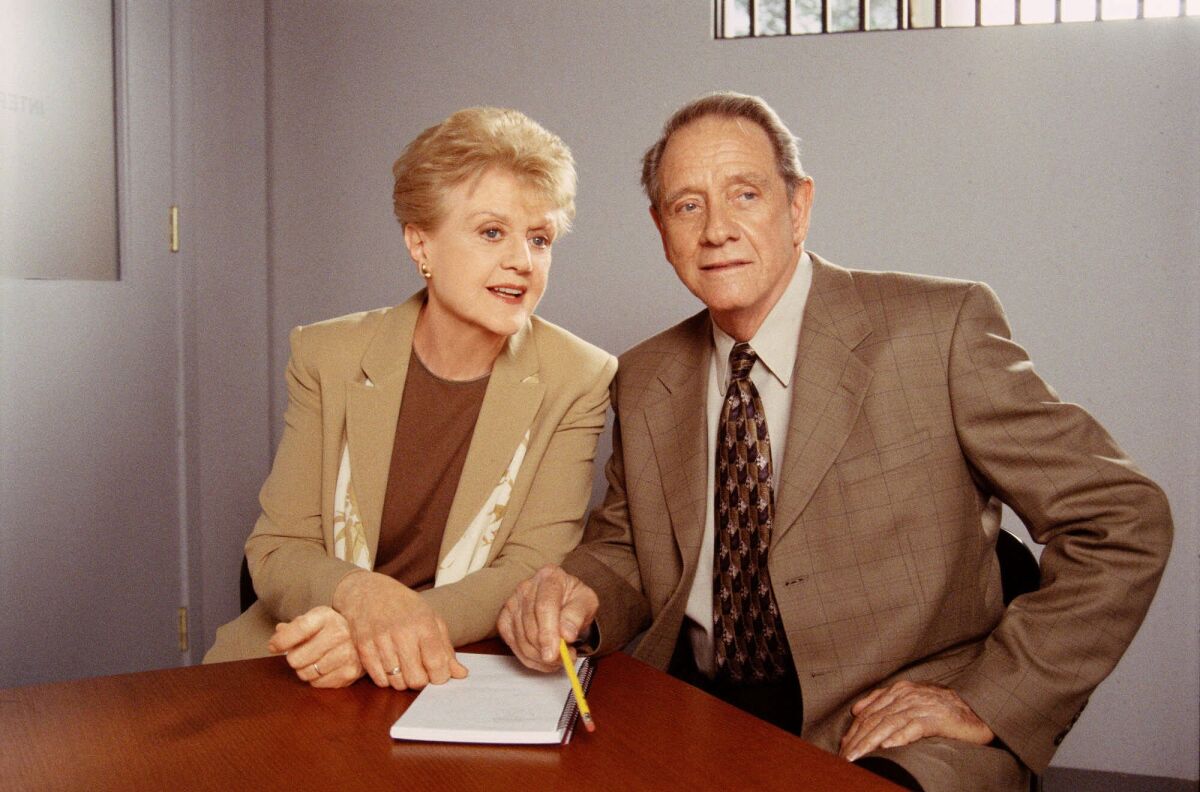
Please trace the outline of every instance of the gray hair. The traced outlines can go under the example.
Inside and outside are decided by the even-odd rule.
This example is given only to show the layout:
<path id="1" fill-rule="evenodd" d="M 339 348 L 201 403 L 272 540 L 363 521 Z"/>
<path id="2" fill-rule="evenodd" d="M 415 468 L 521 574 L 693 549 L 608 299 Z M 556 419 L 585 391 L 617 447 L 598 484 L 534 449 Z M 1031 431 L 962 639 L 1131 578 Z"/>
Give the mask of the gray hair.
<path id="1" fill-rule="evenodd" d="M 665 123 L 659 138 L 646 152 L 642 160 L 642 185 L 652 206 L 657 208 L 662 197 L 659 170 L 661 160 L 671 136 L 680 129 L 695 121 L 708 116 L 719 116 L 735 119 L 746 119 L 758 125 L 767 135 L 773 147 L 777 168 L 786 185 L 788 200 L 792 199 L 799 184 L 810 179 L 801 166 L 796 138 L 784 124 L 776 113 L 761 97 L 728 91 L 721 91 L 704 95 L 682 106 Z"/>

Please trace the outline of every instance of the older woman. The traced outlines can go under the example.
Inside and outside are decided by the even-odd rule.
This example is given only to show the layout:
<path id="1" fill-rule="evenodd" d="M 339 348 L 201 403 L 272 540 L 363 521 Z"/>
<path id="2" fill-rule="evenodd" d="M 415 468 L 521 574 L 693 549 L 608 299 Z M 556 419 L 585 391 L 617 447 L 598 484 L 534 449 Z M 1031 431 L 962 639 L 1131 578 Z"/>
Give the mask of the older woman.
<path id="1" fill-rule="evenodd" d="M 415 688 L 465 674 L 453 647 L 492 635 L 499 609 L 517 584 L 543 564 L 559 561 L 579 540 L 590 491 L 592 463 L 617 362 L 611 355 L 532 315 L 548 282 L 552 245 L 567 231 L 574 212 L 575 172 L 570 152 L 560 139 L 517 111 L 475 107 L 460 111 L 415 138 L 394 166 L 394 204 L 409 252 L 427 287 L 397 307 L 351 315 L 292 330 L 285 429 L 270 476 L 259 495 L 263 511 L 245 547 L 259 601 L 220 631 L 206 662 L 283 652 L 300 678 L 320 688 L 349 684 L 366 672 L 380 687 Z"/>

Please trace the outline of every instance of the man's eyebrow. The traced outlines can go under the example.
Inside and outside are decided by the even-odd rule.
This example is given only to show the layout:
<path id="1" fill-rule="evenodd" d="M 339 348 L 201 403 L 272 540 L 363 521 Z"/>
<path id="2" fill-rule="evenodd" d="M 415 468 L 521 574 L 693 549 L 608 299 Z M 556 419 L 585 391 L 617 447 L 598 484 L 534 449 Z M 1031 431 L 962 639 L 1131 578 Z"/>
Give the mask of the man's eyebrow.
<path id="1" fill-rule="evenodd" d="M 683 196 L 689 193 L 698 192 L 697 188 L 694 188 L 690 186 L 686 186 L 673 191 L 665 196 L 664 197 L 661 204 L 665 205 L 670 205 Z"/>
<path id="2" fill-rule="evenodd" d="M 730 185 L 742 184 L 750 184 L 758 186 L 768 183 L 770 179 L 767 174 L 757 171 L 740 171 L 729 176 L 722 181 L 721 187 L 726 190 Z M 700 188 L 688 185 L 680 188 L 666 195 L 661 202 L 666 207 L 688 193 L 703 192 Z"/>
<path id="3" fill-rule="evenodd" d="M 768 175 L 757 171 L 744 171 L 733 175 L 725 182 L 728 184 L 747 183 L 757 185 L 764 184 L 770 180 Z"/>

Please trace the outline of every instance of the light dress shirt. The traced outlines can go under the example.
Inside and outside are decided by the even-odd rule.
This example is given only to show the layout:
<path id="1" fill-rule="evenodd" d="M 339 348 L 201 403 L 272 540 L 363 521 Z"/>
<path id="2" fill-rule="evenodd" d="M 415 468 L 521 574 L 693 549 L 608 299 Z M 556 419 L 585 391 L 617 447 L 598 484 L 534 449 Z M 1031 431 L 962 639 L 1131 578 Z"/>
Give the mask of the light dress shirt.
<path id="1" fill-rule="evenodd" d="M 812 280 L 812 262 L 806 251 L 801 256 L 790 283 L 749 343 L 758 356 L 750 375 L 764 405 L 771 448 L 774 491 L 778 489 L 790 416 L 792 379 L 803 315 Z M 715 484 L 715 439 L 722 405 L 728 385 L 729 356 L 736 340 L 712 323 L 713 350 L 706 389 L 707 438 L 707 502 L 704 531 L 696 573 L 686 606 L 687 628 L 698 670 L 710 679 L 715 673 L 713 642 L 713 558 L 715 550 L 714 506 Z"/>

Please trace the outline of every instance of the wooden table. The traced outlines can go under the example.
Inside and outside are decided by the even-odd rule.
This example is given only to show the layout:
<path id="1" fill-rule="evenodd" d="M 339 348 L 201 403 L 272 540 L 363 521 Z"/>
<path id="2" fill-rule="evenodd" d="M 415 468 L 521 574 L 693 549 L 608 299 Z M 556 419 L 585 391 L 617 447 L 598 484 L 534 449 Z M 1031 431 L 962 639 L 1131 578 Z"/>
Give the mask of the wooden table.
<path id="1" fill-rule="evenodd" d="M 416 695 L 377 688 L 365 680 L 343 690 L 315 690 L 297 680 L 280 657 L 0 690 L 0 790 L 373 790 L 417 789 L 422 790 L 707 790 L 780 789 L 840 792 L 897 790 L 893 785 L 623 654 L 601 659 L 588 697 L 598 726 L 591 735 L 580 728 L 567 746 L 475 746 L 397 742 L 388 737 L 389 727 Z"/>

